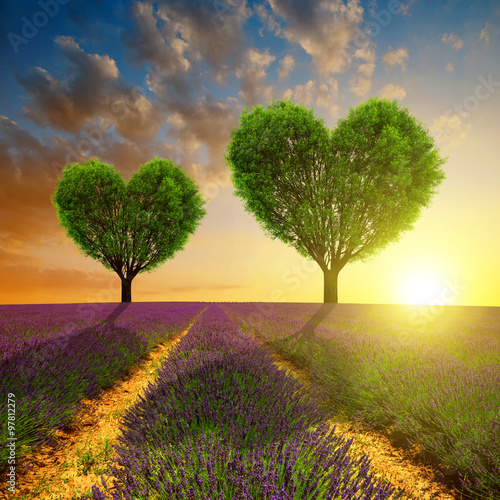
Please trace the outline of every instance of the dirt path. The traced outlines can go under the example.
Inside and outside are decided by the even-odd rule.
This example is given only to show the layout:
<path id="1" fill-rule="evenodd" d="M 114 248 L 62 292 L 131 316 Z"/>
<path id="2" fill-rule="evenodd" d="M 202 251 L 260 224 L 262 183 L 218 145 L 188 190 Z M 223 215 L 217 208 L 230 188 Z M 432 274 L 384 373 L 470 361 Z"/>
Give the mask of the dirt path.
<path id="1" fill-rule="evenodd" d="M 47 500 L 71 500 L 91 491 L 91 486 L 97 483 L 101 486 L 100 476 L 107 473 L 107 466 L 117 455 L 112 446 L 118 445 L 118 437 L 122 415 L 135 404 L 150 382 L 154 382 L 158 369 L 171 351 L 205 309 L 203 309 L 193 320 L 187 329 L 172 338 L 157 345 L 145 358 L 129 369 L 126 375 L 109 389 L 103 392 L 95 399 L 83 400 L 84 407 L 77 413 L 74 424 L 54 433 L 52 446 L 39 446 L 25 457 L 19 460 L 16 469 L 16 489 L 14 494 L 7 492 L 7 496 L 1 498 L 20 500 L 42 499 Z M 112 480 L 106 483 L 112 485 Z M 28 464 L 33 466 L 27 469 Z"/>
<path id="2" fill-rule="evenodd" d="M 441 473 L 438 469 L 429 465 L 417 464 L 414 459 L 419 450 L 404 450 L 393 446 L 388 438 L 381 433 L 365 430 L 351 422 L 332 418 L 328 421 L 331 427 L 336 424 L 336 431 L 341 432 L 347 439 L 353 438 L 353 443 L 348 454 L 357 458 L 367 453 L 372 461 L 371 470 L 377 479 L 390 481 L 392 485 L 400 489 L 404 488 L 408 494 L 402 499 L 429 500 L 461 500 L 462 496 L 439 481 Z M 274 362 L 281 369 L 286 370 L 304 385 L 314 390 L 315 384 L 310 379 L 305 371 L 298 368 L 275 353 L 273 353 Z"/>
<path id="3" fill-rule="evenodd" d="M 15 495 L 9 494 L 4 498 L 20 500 L 44 499 L 49 500 L 72 500 L 91 490 L 92 485 L 98 483 L 101 475 L 106 474 L 108 465 L 116 456 L 113 446 L 119 443 L 117 439 L 123 414 L 134 405 L 149 383 L 154 383 L 156 372 L 177 342 L 188 332 L 189 328 L 171 339 L 156 346 L 146 358 L 130 369 L 126 376 L 111 388 L 100 394 L 97 399 L 83 401 L 85 406 L 77 415 L 75 424 L 55 433 L 53 446 L 40 447 L 18 462 Z M 350 452 L 353 457 L 368 453 L 372 461 L 372 470 L 378 479 L 391 481 L 394 486 L 405 489 L 410 493 L 404 499 L 431 500 L 458 500 L 462 497 L 435 480 L 442 474 L 435 468 L 417 464 L 411 458 L 411 453 L 392 446 L 388 438 L 381 434 L 357 428 L 350 422 L 330 420 L 345 437 L 354 439 Z M 274 359 L 277 366 L 288 371 L 306 385 L 312 384 L 306 373 L 274 354 Z M 33 464 L 31 469 L 24 468 L 25 464 Z M 108 486 L 113 482 L 107 481 Z"/>

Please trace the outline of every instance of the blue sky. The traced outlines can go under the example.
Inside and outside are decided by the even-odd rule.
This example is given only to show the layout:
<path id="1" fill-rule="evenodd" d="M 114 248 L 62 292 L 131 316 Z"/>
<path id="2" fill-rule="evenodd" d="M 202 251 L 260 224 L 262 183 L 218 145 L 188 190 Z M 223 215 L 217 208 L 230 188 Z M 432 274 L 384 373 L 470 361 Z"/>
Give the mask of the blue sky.
<path id="1" fill-rule="evenodd" d="M 312 1 L 270 0 L 266 2 L 226 1 L 99 2 L 40 0 L 1 5 L 0 170 L 1 181 L 0 258 L 7 284 L 0 293 L 0 303 L 51 303 L 119 300 L 119 278 L 81 254 L 59 225 L 50 198 L 64 164 L 94 156 L 116 167 L 127 180 L 138 167 L 155 156 L 174 159 L 195 181 L 208 202 L 206 217 L 183 251 L 152 274 L 140 274 L 133 283 L 133 301 L 186 300 L 270 301 L 280 289 L 282 301 L 322 302 L 322 274 L 317 264 L 307 262 L 283 243 L 268 238 L 234 195 L 223 155 L 243 106 L 266 105 L 269 99 L 286 97 L 311 109 L 331 127 L 353 107 L 373 96 L 395 99 L 428 127 L 447 162 L 444 167 L 447 176 L 430 208 L 425 209 L 414 230 L 368 263 L 347 264 L 339 278 L 339 298 L 341 302 L 398 303 L 408 301 L 409 289 L 417 287 L 414 275 L 427 276 L 427 286 L 421 283 L 423 301 L 438 303 L 450 287 L 456 290 L 448 304 L 500 306 L 498 253 L 500 220 L 498 115 L 500 111 L 500 5 L 493 1 Z"/>

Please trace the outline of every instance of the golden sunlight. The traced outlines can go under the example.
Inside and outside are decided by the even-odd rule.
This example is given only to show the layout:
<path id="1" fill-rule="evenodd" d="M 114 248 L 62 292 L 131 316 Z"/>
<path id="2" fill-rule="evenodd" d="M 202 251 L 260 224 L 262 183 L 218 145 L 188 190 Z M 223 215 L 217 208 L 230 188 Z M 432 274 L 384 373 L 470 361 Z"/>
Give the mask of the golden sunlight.
<path id="1" fill-rule="evenodd" d="M 401 298 L 404 304 L 419 305 L 427 305 L 439 297 L 440 286 L 439 288 L 440 281 L 434 273 L 427 271 L 413 271 L 404 277 L 401 287 Z"/>

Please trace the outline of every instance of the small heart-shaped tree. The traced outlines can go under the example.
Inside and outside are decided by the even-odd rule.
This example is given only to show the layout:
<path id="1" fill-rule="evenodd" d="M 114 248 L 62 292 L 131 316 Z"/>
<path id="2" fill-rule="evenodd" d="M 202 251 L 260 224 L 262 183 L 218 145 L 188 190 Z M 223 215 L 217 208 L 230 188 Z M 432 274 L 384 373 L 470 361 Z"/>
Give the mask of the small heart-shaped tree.
<path id="1" fill-rule="evenodd" d="M 131 282 L 138 273 L 153 270 L 183 248 L 189 237 L 196 229 L 206 212 L 202 206 L 206 203 L 202 198 L 195 183 L 176 165 L 170 160 L 155 158 L 138 169 L 127 183 L 114 167 L 94 159 L 88 160 L 81 164 L 66 164 L 51 201 L 56 207 L 60 224 L 84 254 L 93 258 L 118 274 L 122 283 L 122 302 L 131 302 Z"/>

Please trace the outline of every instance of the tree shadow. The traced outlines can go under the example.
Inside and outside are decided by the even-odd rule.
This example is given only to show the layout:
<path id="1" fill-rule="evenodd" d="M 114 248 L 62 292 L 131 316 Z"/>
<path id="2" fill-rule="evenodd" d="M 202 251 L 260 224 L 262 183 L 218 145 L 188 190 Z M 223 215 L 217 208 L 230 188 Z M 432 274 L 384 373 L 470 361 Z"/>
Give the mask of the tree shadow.
<path id="1" fill-rule="evenodd" d="M 131 303 L 132 302 L 121 302 L 108 316 L 105 320 L 103 320 L 102 324 L 110 323 L 114 323 L 116 319 L 120 316 Z"/>
<path id="2" fill-rule="evenodd" d="M 44 338 L 21 351 L 15 352 L 7 358 L 0 361 L 0 391 L 4 393 L 14 393 L 18 401 L 22 401 L 18 410 L 24 415 L 16 428 L 16 438 L 24 447 L 18 458 L 22 457 L 40 445 L 52 446 L 51 438 L 57 430 L 62 429 L 75 420 L 77 412 L 86 405 L 85 400 L 97 398 L 101 392 L 116 383 L 148 351 L 148 340 L 126 325 L 119 326 L 113 323 L 129 304 L 119 304 L 104 322 L 78 329 L 64 336 Z M 2 450 L 8 450 L 6 441 L 0 435 L 0 474 L 5 470 L 8 456 Z M 47 390 L 48 386 L 57 388 L 57 390 Z M 117 362 L 117 357 L 123 361 Z"/>
<path id="3" fill-rule="evenodd" d="M 270 346 L 280 354 L 300 368 L 310 368 L 314 363 L 318 362 L 317 356 L 324 356 L 324 350 L 320 344 L 321 340 L 315 335 L 315 331 L 329 314 L 333 311 L 337 304 L 333 303 L 324 303 L 319 308 L 300 329 L 289 335 L 281 339 L 272 341 Z"/>
<path id="4" fill-rule="evenodd" d="M 336 303 L 323 303 L 320 307 L 308 321 L 304 324 L 302 328 L 298 330 L 286 338 L 289 341 L 299 340 L 300 342 L 314 340 L 315 336 L 314 332 L 316 328 L 320 325 L 324 318 L 330 314 L 337 305 Z"/>

